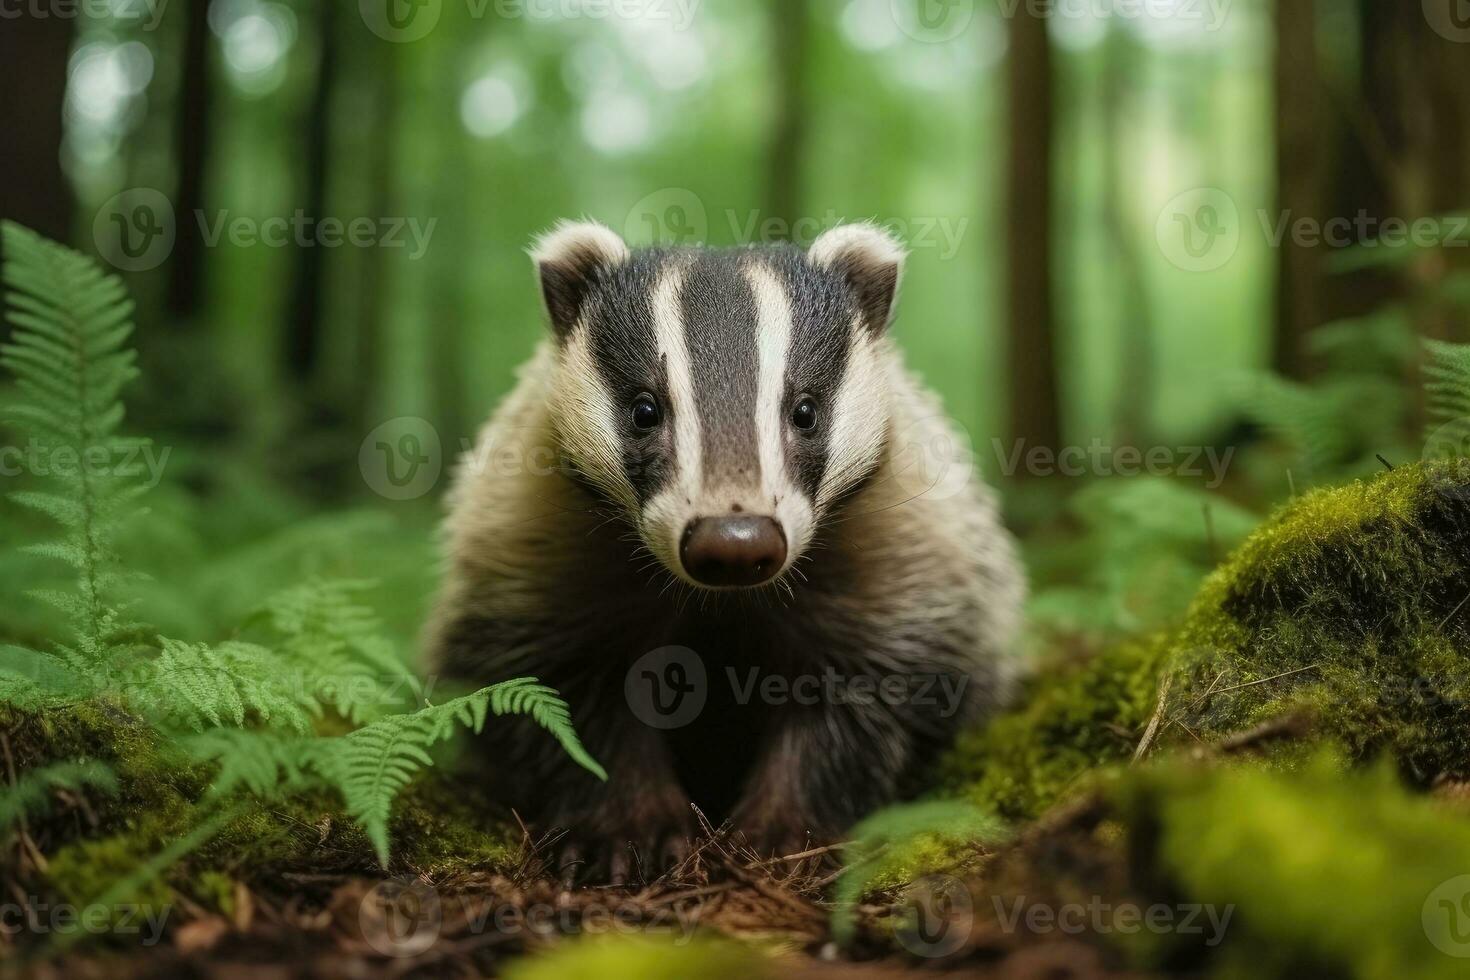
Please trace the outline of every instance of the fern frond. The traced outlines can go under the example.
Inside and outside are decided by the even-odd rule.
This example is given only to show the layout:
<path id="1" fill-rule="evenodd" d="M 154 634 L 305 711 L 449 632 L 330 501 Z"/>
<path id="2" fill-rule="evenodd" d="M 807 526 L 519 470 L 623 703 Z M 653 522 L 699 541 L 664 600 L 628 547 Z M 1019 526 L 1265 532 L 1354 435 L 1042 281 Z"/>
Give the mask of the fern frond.
<path id="1" fill-rule="evenodd" d="M 104 634 L 109 608 L 102 588 L 117 563 L 109 545 L 119 517 L 132 497 L 133 469 L 120 463 L 136 443 L 117 434 L 125 415 L 119 393 L 137 374 L 134 352 L 125 346 L 132 330 L 132 305 L 119 278 L 104 274 L 95 262 L 11 222 L 0 223 L 6 260 L 0 273 L 5 287 L 6 319 L 15 328 L 0 349 L 0 363 L 14 375 L 22 400 L 5 411 L 5 419 L 30 433 L 37 451 L 48 455 L 33 475 L 46 477 L 53 490 L 13 495 L 18 503 L 53 518 L 65 535 L 49 553 L 77 571 L 78 604 L 67 603 L 77 625 L 78 649 L 90 653 L 106 650 L 110 639 Z"/>
<path id="2" fill-rule="evenodd" d="M 1425 450 L 1426 457 L 1470 457 L 1470 344 L 1457 344 L 1428 339 L 1424 341 L 1426 356 L 1423 371 L 1426 379 L 1425 388 L 1430 419 Z"/>
<path id="3" fill-rule="evenodd" d="M 184 738 L 180 744 L 192 756 L 202 762 L 218 764 L 220 768 L 208 791 L 209 797 L 222 798 L 243 787 L 262 801 L 279 798 L 310 782 L 308 771 L 315 759 L 317 744 L 328 740 L 293 736 L 277 732 L 219 728 Z"/>
<path id="4" fill-rule="evenodd" d="M 516 714 L 527 715 L 553 735 L 572 759 L 605 782 L 608 776 L 603 768 L 594 760 L 581 744 L 571 720 L 568 706 L 555 690 L 539 683 L 534 677 L 508 680 L 489 689 L 491 711 L 498 716 Z"/>
<path id="5" fill-rule="evenodd" d="M 1458 420 L 1470 420 L 1470 344 L 1457 344 L 1429 339 L 1424 341 L 1427 357 L 1424 372 L 1427 379 L 1425 387 L 1428 394 L 1430 411 L 1440 423 Z"/>
<path id="6" fill-rule="evenodd" d="M 0 794 L 0 833 L 7 831 L 13 824 L 24 818 L 41 815 L 49 806 L 53 792 L 62 789 L 77 792 L 87 788 L 110 794 L 117 792 L 117 780 L 114 771 L 97 760 L 63 762 L 25 773 L 4 794 Z"/>
<path id="7" fill-rule="evenodd" d="M 130 686 L 128 701 L 145 714 L 168 723 L 201 732 L 210 727 L 242 727 L 250 720 L 289 729 L 303 735 L 311 734 L 313 718 L 320 714 L 320 705 L 302 685 L 300 677 L 285 669 L 278 655 L 265 647 L 231 641 L 216 647 L 160 637 L 161 651 L 139 671 L 139 680 Z"/>
<path id="8" fill-rule="evenodd" d="M 606 772 L 582 749 L 569 720 L 565 703 L 552 691 L 530 677 L 504 682 L 440 705 L 427 707 L 411 714 L 385 717 L 345 736 L 325 741 L 314 764 L 342 793 L 348 812 L 358 821 L 373 844 L 381 862 L 386 866 L 390 847 L 388 823 L 393 801 L 418 771 L 433 764 L 427 749 L 448 739 L 462 728 L 478 733 L 482 730 L 488 715 L 527 714 L 554 734 L 579 762 L 603 780 Z"/>
<path id="9" fill-rule="evenodd" d="M 30 710 L 76 702 L 93 694 L 93 685 L 70 664 L 60 657 L 20 647 L 0 647 L 0 702 Z"/>
<path id="10" fill-rule="evenodd" d="M 1297 452 L 1300 470 L 1313 480 L 1346 473 L 1396 443 L 1402 432 L 1408 406 L 1400 379 L 1378 374 L 1349 374 L 1306 385 L 1272 375 L 1260 376 L 1241 397 L 1241 407 L 1251 418 Z"/>
<path id="11" fill-rule="evenodd" d="M 314 696 L 356 725 L 384 714 L 395 704 L 415 704 L 420 693 L 419 682 L 405 661 L 381 635 L 381 624 L 376 615 L 356 598 L 370 584 L 343 580 L 316 580 L 288 589 L 270 598 L 261 612 L 280 637 L 275 644 L 285 661 L 298 667 Z"/>

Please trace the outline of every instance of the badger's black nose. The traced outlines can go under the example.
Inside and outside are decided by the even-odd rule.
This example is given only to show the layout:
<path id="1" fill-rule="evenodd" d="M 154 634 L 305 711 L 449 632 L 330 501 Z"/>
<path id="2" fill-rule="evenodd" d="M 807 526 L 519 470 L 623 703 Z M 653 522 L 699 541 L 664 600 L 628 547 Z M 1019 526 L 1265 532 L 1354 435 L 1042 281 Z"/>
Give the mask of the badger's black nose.
<path id="1" fill-rule="evenodd" d="M 731 516 L 715 518 L 699 518 L 689 524 L 682 538 L 680 555 L 685 571 L 698 582 L 712 586 L 752 586 L 761 584 L 773 578 L 784 564 L 787 553 L 785 535 L 780 525 L 773 518 L 753 516 Z"/>

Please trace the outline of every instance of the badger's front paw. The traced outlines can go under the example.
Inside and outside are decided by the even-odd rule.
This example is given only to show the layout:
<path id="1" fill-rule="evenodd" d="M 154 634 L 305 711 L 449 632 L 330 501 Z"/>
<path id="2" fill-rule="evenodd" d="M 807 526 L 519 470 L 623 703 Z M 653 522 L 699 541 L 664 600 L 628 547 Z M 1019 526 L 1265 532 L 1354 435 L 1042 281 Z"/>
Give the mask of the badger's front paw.
<path id="1" fill-rule="evenodd" d="M 549 829 L 565 831 L 554 847 L 554 870 L 566 888 L 578 884 L 610 884 L 616 886 L 651 881 L 681 863 L 690 853 L 696 825 L 689 799 L 681 791 L 673 789 L 632 794 L 609 794 L 598 800 L 567 805 L 557 809 L 546 823 Z"/>
<path id="2" fill-rule="evenodd" d="M 746 845 L 764 858 L 784 857 L 808 852 L 837 842 L 841 838 L 819 822 L 783 808 L 752 803 L 748 803 L 738 809 L 732 818 L 733 826 Z"/>

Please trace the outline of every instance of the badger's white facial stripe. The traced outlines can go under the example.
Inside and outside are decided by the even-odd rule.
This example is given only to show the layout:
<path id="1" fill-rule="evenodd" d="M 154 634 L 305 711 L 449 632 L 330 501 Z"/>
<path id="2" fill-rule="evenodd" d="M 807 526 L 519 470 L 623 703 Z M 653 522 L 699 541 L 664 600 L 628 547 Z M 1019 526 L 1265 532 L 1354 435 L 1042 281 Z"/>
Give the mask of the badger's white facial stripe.
<path id="1" fill-rule="evenodd" d="M 750 262 L 744 271 L 756 302 L 757 316 L 758 384 L 755 409 L 758 456 L 761 468 L 762 506 L 770 505 L 792 491 L 786 478 L 783 446 L 785 381 L 793 327 L 791 303 L 783 286 L 770 269 L 757 262 Z"/>
<path id="2" fill-rule="evenodd" d="M 659 278 L 653 294 L 651 307 L 657 347 L 666 367 L 670 415 L 674 430 L 674 474 L 663 490 L 648 503 L 643 512 L 645 542 L 668 568 L 679 568 L 678 545 L 684 526 L 692 516 L 691 503 L 700 500 L 703 447 L 701 441 L 699 415 L 680 300 L 687 264 L 678 260 L 669 262 Z"/>
<path id="3" fill-rule="evenodd" d="M 618 434 L 620 416 L 610 395 L 603 384 L 592 355 L 587 330 L 583 327 L 575 330 L 560 347 L 561 366 L 558 373 L 561 380 L 553 395 L 552 415 L 565 452 L 578 462 L 584 474 L 612 498 L 631 508 L 636 507 L 636 494 L 625 473 Z"/>
<path id="4" fill-rule="evenodd" d="M 855 325 L 842 380 L 831 408 L 832 426 L 827 448 L 828 460 L 817 496 L 818 508 L 825 507 L 876 465 L 882 450 L 888 416 L 887 385 L 877 347 L 882 341 L 872 337 Z"/>
<path id="5" fill-rule="evenodd" d="M 675 434 L 675 449 L 678 462 L 674 486 L 689 496 L 697 496 L 702 466 L 702 449 L 699 420 L 685 329 L 681 313 L 680 293 L 686 269 L 681 263 L 671 263 L 660 279 L 654 293 L 652 306 L 658 350 L 665 361 Z"/>
<path id="6" fill-rule="evenodd" d="M 793 481 L 788 464 L 785 445 L 789 395 L 786 388 L 794 328 L 793 307 L 786 285 L 774 271 L 760 261 L 750 261 L 744 271 L 755 300 L 757 313 L 758 389 L 755 410 L 762 493 L 759 513 L 768 509 L 781 525 L 788 542 L 788 563 L 805 551 L 814 530 L 812 507 Z"/>

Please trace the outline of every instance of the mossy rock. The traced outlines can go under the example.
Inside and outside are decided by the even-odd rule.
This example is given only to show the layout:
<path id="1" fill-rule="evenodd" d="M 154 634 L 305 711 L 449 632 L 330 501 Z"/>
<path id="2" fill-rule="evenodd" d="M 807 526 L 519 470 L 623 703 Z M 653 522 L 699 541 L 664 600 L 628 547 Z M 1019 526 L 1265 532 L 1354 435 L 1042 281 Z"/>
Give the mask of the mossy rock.
<path id="1" fill-rule="evenodd" d="M 1254 765 L 1200 766 L 1177 761 L 1133 772 L 1116 786 L 1111 797 L 1129 828 L 1129 852 L 1135 878 L 1166 883 L 1163 893 L 1231 912 L 1223 940 L 1206 953 L 1211 975 L 1229 977 L 1463 977 L 1470 950 L 1470 824 L 1458 810 L 1409 790 L 1391 766 L 1351 767 L 1350 761 L 1326 751 L 1288 774 Z"/>
<path id="2" fill-rule="evenodd" d="M 1352 759 L 1371 759 L 1387 751 L 1417 783 L 1465 775 L 1470 768 L 1470 475 L 1470 460 L 1405 466 L 1371 481 L 1311 493 L 1282 508 L 1207 580 L 1170 645 L 1174 677 L 1165 713 L 1170 725 L 1204 738 L 1240 731 L 1295 712 L 1309 715 L 1321 736 L 1344 745 Z"/>
<path id="3" fill-rule="evenodd" d="M 1209 577 L 1176 629 L 1160 637 L 1123 644 L 1077 662 L 1043 665 L 1013 708 L 983 729 L 969 734 L 940 762 L 941 788 L 1015 822 L 1037 817 L 1099 769 L 1131 758 L 1156 714 L 1159 722 L 1151 750 L 1206 742 L 1294 714 L 1310 716 L 1318 737 L 1344 745 L 1351 760 L 1366 760 L 1388 751 L 1416 783 L 1465 776 L 1470 767 L 1470 549 L 1470 459 L 1409 465 L 1370 480 L 1310 493 L 1283 506 Z"/>
<path id="4" fill-rule="evenodd" d="M 1234 978 L 1353 977 L 1464 977 L 1465 956 L 1470 956 L 1470 825 L 1463 810 L 1406 785 L 1392 764 L 1360 765 L 1335 749 L 1312 751 L 1289 772 L 1251 760 L 1175 755 L 1098 777 L 1085 797 L 1024 831 L 975 873 L 945 886 L 973 916 L 952 918 L 954 952 L 935 965 L 953 966 L 982 955 L 994 959 L 1047 943 L 1085 944 L 1109 970 Z M 925 909 L 922 891 L 914 908 Z"/>

